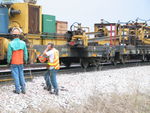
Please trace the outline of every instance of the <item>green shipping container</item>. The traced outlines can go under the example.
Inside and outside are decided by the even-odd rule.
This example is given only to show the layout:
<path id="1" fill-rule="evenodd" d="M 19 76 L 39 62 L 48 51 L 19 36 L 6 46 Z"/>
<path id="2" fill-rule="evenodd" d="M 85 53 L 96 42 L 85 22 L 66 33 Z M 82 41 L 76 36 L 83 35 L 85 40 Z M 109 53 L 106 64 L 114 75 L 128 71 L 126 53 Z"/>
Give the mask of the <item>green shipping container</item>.
<path id="1" fill-rule="evenodd" d="M 42 17 L 42 32 L 45 33 L 56 33 L 56 17 L 55 16 L 43 14 Z"/>

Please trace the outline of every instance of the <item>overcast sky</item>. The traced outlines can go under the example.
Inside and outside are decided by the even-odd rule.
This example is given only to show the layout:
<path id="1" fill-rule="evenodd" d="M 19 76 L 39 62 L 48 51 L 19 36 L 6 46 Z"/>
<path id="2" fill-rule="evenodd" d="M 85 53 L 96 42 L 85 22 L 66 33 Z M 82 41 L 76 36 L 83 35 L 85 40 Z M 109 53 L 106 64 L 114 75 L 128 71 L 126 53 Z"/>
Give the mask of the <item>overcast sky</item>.
<path id="1" fill-rule="evenodd" d="M 55 15 L 57 20 L 64 21 L 68 21 L 69 25 L 70 25 L 74 22 L 78 22 L 82 23 L 83 26 L 89 26 L 92 28 L 94 24 L 95 23 L 99 23 L 100 21 L 100 19 L 104 19 L 110 22 L 117 22 L 118 20 L 123 21 L 135 20 L 138 17 L 146 20 L 149 19 L 150 19 L 150 0 L 38 0 L 37 4 L 42 5 L 42 13 L 46 14 Z M 22 0 L 15 0 L 18 1 L 24 1 Z"/>
<path id="2" fill-rule="evenodd" d="M 42 5 L 43 13 L 48 14 L 55 15 L 57 20 L 69 21 L 69 25 L 74 22 L 81 22 L 82 24 L 83 25 L 93 27 L 94 23 L 99 23 L 100 21 L 100 19 L 104 19 L 110 22 L 116 22 L 119 20 L 123 21 L 134 20 L 138 17 L 142 18 L 143 19 L 150 19 L 150 0 L 38 0 L 38 4 Z"/>

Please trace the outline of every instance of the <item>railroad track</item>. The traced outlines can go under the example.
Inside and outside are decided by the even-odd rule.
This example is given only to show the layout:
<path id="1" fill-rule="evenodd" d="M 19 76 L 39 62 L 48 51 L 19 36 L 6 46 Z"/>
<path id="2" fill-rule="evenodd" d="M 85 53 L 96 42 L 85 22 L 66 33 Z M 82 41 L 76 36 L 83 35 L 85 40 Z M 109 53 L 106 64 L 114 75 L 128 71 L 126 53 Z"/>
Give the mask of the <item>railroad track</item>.
<path id="1" fill-rule="evenodd" d="M 134 61 L 135 60 L 124 63 L 126 64 L 121 64 L 119 63 L 115 66 L 111 65 L 107 65 L 103 66 L 101 70 L 105 70 L 114 69 L 118 69 L 130 67 L 144 66 L 146 66 L 150 65 L 150 62 L 142 62 L 138 60 L 137 62 L 136 60 Z"/>
<path id="2" fill-rule="evenodd" d="M 45 73 L 47 69 L 46 70 L 45 64 L 37 64 L 35 65 L 25 65 L 24 71 L 25 75 L 25 78 L 28 79 L 32 79 L 36 76 L 40 76 L 45 74 L 43 73 Z M 119 63 L 116 65 L 115 66 L 110 63 L 105 63 L 101 64 L 101 66 L 99 70 L 100 71 L 113 69 L 124 68 L 130 67 L 143 66 L 150 65 L 150 62 L 143 62 L 135 60 L 134 61 L 130 61 L 125 63 L 126 64 L 121 64 Z M 87 71 L 85 72 L 97 71 L 96 67 L 92 66 L 85 70 L 80 67 L 80 65 L 76 64 L 75 64 L 70 67 L 71 68 L 66 68 L 65 66 L 61 66 L 61 68 L 58 73 L 59 74 L 67 74 L 80 72 L 84 72 Z M 11 81 L 13 80 L 11 76 L 11 71 L 8 66 L 2 66 L 4 67 L 0 67 L 0 82 Z"/>
<path id="3" fill-rule="evenodd" d="M 28 79 L 33 79 L 34 77 L 45 73 L 47 69 L 46 66 L 46 64 L 34 64 L 30 65 L 26 65 L 24 66 L 24 70 L 25 78 Z M 11 77 L 11 71 L 9 66 L 5 65 L 1 66 L 0 67 L 0 82 L 11 81 L 14 79 Z M 61 66 L 61 71 L 62 73 L 67 72 L 63 70 L 71 70 L 68 72 L 70 72 L 74 69 L 78 68 L 79 69 L 81 68 L 80 65 L 73 65 L 73 66 L 69 68 L 69 69 L 64 66 Z"/>

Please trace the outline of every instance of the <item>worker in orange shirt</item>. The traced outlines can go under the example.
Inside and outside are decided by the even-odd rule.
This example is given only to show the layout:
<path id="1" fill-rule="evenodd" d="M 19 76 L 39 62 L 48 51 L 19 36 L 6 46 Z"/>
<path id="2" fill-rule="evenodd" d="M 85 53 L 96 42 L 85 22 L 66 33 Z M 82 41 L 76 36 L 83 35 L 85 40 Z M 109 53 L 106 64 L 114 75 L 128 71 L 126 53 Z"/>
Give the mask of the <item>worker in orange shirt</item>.
<path id="1" fill-rule="evenodd" d="M 19 39 L 19 37 L 22 32 L 23 31 L 19 28 L 16 27 L 12 29 L 11 33 L 13 37 L 13 40 L 9 43 L 8 47 L 7 56 L 7 63 L 10 64 L 11 68 L 12 77 L 14 78 L 15 86 L 15 90 L 12 92 L 19 94 L 20 94 L 21 91 L 24 95 L 26 93 L 25 82 L 24 74 L 23 70 L 24 66 L 23 67 L 24 62 L 24 60 L 26 64 L 28 59 L 28 54 L 26 44 L 25 42 Z"/>

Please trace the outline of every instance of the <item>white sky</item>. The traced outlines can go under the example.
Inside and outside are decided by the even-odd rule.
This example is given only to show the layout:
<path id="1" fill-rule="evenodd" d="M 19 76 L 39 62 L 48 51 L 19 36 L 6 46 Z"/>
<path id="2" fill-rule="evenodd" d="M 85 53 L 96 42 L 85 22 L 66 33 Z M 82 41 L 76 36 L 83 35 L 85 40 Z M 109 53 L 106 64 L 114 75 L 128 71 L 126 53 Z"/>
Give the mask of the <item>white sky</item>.
<path id="1" fill-rule="evenodd" d="M 135 20 L 138 17 L 146 20 L 150 19 L 150 13 L 149 15 L 150 7 L 150 0 L 38 0 L 37 4 L 42 5 L 42 13 L 46 14 L 55 15 L 57 20 L 64 21 L 68 21 L 70 27 L 71 23 L 78 22 L 82 23 L 83 26 L 88 26 L 93 29 L 94 23 L 99 23 L 100 21 L 100 19 L 104 19 L 110 22 L 117 22 L 118 20 L 123 21 Z M 16 1 L 24 1 L 22 0 L 13 0 Z"/>
<path id="2" fill-rule="evenodd" d="M 149 19 L 150 19 L 150 13 L 149 15 L 150 7 L 150 0 L 46 0 L 38 0 L 38 3 L 36 4 L 42 5 L 43 12 L 44 14 L 48 14 L 55 15 L 57 20 L 68 21 L 70 26 L 73 22 L 78 22 L 82 23 L 83 26 L 89 26 L 92 28 L 94 24 L 95 23 L 99 23 L 100 21 L 100 19 L 104 19 L 110 22 L 117 22 L 118 20 L 125 21 L 134 20 L 138 17 L 146 20 Z"/>

